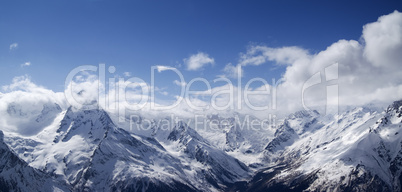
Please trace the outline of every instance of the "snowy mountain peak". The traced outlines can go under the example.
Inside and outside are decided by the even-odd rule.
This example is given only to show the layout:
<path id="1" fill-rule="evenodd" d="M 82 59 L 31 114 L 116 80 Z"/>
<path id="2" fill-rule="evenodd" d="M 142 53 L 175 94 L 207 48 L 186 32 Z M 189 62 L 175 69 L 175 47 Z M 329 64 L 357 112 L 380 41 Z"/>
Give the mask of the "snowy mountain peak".
<path id="1" fill-rule="evenodd" d="M 387 108 L 386 112 L 396 111 L 397 113 L 401 113 L 402 111 L 402 100 L 398 100 L 400 101 L 394 101 L 393 104 L 392 104 Z"/>
<path id="2" fill-rule="evenodd" d="M 290 116 L 286 118 L 284 124 L 289 127 L 293 129 L 299 136 L 308 132 L 313 132 L 318 129 L 322 127 L 324 125 L 320 122 L 319 121 L 321 116 L 320 115 L 317 111 L 313 110 L 308 111 L 304 110 L 303 110 L 290 115 Z"/>
<path id="3" fill-rule="evenodd" d="M 19 102 L 12 102 L 7 104 L 6 113 L 7 122 L 6 127 L 11 127 L 7 131 L 15 132 L 21 135 L 27 136 L 31 136 L 36 134 L 40 132 L 45 127 L 51 124 L 56 116 L 62 111 L 61 107 L 58 104 L 50 102 L 40 102 L 30 105 L 25 104 L 27 103 Z"/>
<path id="4" fill-rule="evenodd" d="M 94 141 L 98 141 L 103 138 L 106 133 L 110 127 L 115 127 L 113 122 L 105 111 L 100 109 L 81 110 L 77 110 L 70 107 L 66 112 L 64 117 L 57 132 L 59 136 L 55 138 L 54 142 L 56 143 L 60 141 L 61 138 L 64 141 L 69 140 L 72 136 L 76 135 L 80 135 L 85 138 L 93 139 Z"/>
<path id="5" fill-rule="evenodd" d="M 370 131 L 372 131 L 376 133 L 382 132 L 384 127 L 387 128 L 393 125 L 402 123 L 402 100 L 397 101 L 393 102 L 393 104 L 389 105 L 383 114 L 384 114 L 376 123 L 376 125 L 371 128 Z"/>
<path id="6" fill-rule="evenodd" d="M 316 117 L 320 115 L 318 111 L 314 110 L 300 110 L 302 111 L 298 111 L 292 114 L 288 117 L 288 119 L 299 118 L 307 118 Z"/>
<path id="7" fill-rule="evenodd" d="M 61 107 L 57 104 L 55 103 L 49 104 L 45 103 L 41 112 L 37 117 L 35 121 L 38 122 L 53 120 L 55 116 L 61 112 L 62 111 Z"/>
<path id="8" fill-rule="evenodd" d="M 22 109 L 22 106 L 14 102 L 12 102 L 8 104 L 7 109 L 7 113 L 11 116 L 19 116 L 23 117 L 27 115 L 26 112 L 25 113 Z"/>
<path id="9" fill-rule="evenodd" d="M 179 140 L 181 142 L 188 142 L 193 139 L 195 139 L 201 142 L 206 142 L 195 130 L 188 126 L 185 122 L 179 121 L 170 133 L 167 138 L 168 140 L 175 141 Z"/>

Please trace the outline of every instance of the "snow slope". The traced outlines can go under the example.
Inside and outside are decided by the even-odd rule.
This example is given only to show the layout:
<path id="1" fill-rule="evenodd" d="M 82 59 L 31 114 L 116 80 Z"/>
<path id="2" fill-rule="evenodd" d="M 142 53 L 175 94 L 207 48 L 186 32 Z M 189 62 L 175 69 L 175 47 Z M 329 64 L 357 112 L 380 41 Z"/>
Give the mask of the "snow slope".
<path id="1" fill-rule="evenodd" d="M 30 167 L 27 163 L 22 160 L 5 144 L 3 140 L 4 136 L 2 131 L 0 131 L 0 190 L 3 191 L 61 191 L 65 191 L 69 190 L 67 187 L 51 178 L 51 177 L 40 171 L 34 168 Z"/>

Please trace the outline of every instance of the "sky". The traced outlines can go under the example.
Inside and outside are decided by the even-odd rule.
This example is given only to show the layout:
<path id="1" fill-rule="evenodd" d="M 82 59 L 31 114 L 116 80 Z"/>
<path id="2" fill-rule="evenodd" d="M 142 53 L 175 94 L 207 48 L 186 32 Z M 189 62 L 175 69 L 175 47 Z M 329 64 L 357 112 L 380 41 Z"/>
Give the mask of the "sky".
<path id="1" fill-rule="evenodd" d="M 257 91 L 264 88 L 263 78 L 272 87 L 278 80 L 278 104 L 286 108 L 286 112 L 301 108 L 305 101 L 310 105 L 320 103 L 325 94 L 320 94 L 326 86 L 317 87 L 308 93 L 310 100 L 303 100 L 304 90 L 307 80 L 318 72 L 322 75 L 329 66 L 336 64 L 339 94 L 338 104 L 346 105 L 371 103 L 376 101 L 387 102 L 402 97 L 400 53 L 402 45 L 401 17 L 402 5 L 401 0 L 371 1 L 320 1 L 316 0 L 302 1 L 141 1 L 82 0 L 78 1 L 48 0 L 29 1 L 11 0 L 2 0 L 0 6 L 0 92 L 4 94 L 19 90 L 27 92 L 48 93 L 59 95 L 75 83 L 66 82 L 70 73 L 78 67 L 88 65 L 100 68 L 100 64 L 105 65 L 105 94 L 110 94 L 108 78 L 122 78 L 123 82 L 131 78 L 142 80 L 148 88 L 154 89 L 160 103 L 176 101 L 184 86 L 196 78 L 204 78 L 211 86 L 212 92 L 219 92 L 227 85 L 225 81 L 213 81 L 219 78 L 227 78 L 236 86 L 241 79 L 241 85 L 234 92 L 242 92 L 247 89 L 246 85 L 252 78 L 262 78 L 249 84 L 251 91 Z M 91 88 L 97 84 L 95 73 L 75 75 L 77 95 L 84 85 L 88 90 L 83 96 L 92 98 L 97 91 Z M 189 90 L 202 91 L 208 88 L 205 82 L 197 80 Z M 253 103 L 267 103 L 267 98 L 255 97 Z M 201 103 L 205 101 L 201 92 L 194 101 Z M 132 96 L 139 96 L 133 87 Z M 183 79 L 181 83 L 178 73 L 182 74 Z M 229 98 L 218 97 L 223 101 Z M 154 85 L 150 86 L 153 78 Z"/>
<path id="2" fill-rule="evenodd" d="M 205 66 L 204 71 L 184 71 L 188 80 L 201 73 L 211 79 L 218 75 L 228 63 L 236 64 L 239 59 L 239 53 L 245 52 L 249 45 L 266 45 L 271 47 L 300 46 L 314 53 L 320 51 L 340 39 L 359 39 L 363 25 L 376 20 L 380 16 L 402 8 L 401 1 L 253 1 L 249 2 L 235 1 L 109 1 L 105 0 L 63 1 L 7 1 L 0 1 L 0 48 L 1 84 L 9 84 L 13 77 L 28 74 L 34 82 L 56 91 L 64 91 L 64 80 L 69 71 L 80 65 L 97 65 L 101 63 L 115 66 L 119 75 L 129 71 L 134 76 L 146 79 L 150 78 L 150 65 L 185 66 L 182 60 L 200 52 L 206 53 L 215 60 L 214 65 Z M 263 67 L 247 69 L 247 77 L 261 76 L 269 78 L 279 78 L 284 72 L 284 68 L 278 67 L 271 63 Z M 11 50 L 10 45 L 15 44 L 19 45 Z M 23 65 L 30 62 L 29 66 Z"/>

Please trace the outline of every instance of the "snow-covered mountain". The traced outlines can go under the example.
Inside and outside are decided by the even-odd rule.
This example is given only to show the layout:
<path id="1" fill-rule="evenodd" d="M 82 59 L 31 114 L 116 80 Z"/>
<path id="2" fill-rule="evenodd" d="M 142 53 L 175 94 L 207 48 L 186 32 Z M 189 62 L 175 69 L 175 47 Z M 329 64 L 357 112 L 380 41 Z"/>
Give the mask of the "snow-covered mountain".
<path id="1" fill-rule="evenodd" d="M 260 162 L 261 154 L 264 150 L 266 143 L 273 139 L 275 127 L 273 127 L 270 121 L 271 119 L 262 120 L 250 115 L 244 115 L 237 113 L 227 114 L 223 115 L 217 114 L 206 115 L 201 121 L 204 124 L 192 125 L 191 126 L 197 127 L 197 132 L 211 144 L 242 161 L 244 164 L 252 166 Z"/>
<path id="2" fill-rule="evenodd" d="M 6 131 L 4 139 L 0 139 L 1 148 L 0 159 L 0 184 L 3 190 L 25 191 L 29 189 L 44 191 L 126 191 L 255 191 L 278 190 L 299 191 L 401 191 L 402 171 L 402 101 L 396 101 L 383 112 L 375 110 L 370 107 L 357 107 L 336 116 L 328 115 L 324 116 L 315 111 L 301 111 L 291 114 L 278 125 L 264 127 L 260 124 L 253 128 L 247 127 L 246 123 L 258 118 L 238 114 L 228 115 L 213 114 L 205 116 L 200 127 L 193 122 L 184 120 L 177 121 L 167 117 L 148 119 L 140 115 L 130 120 L 129 129 L 120 123 L 123 128 L 119 128 L 106 111 L 100 109 L 78 109 L 71 107 L 64 111 L 56 104 L 44 105 L 42 109 L 32 114 L 25 113 L 23 107 L 15 103 L 9 106 L 8 115 L 13 116 L 29 116 L 33 122 L 45 122 L 38 133 L 27 135 Z M 165 130 L 160 120 L 168 121 L 171 127 Z M 52 183 L 47 186 L 42 183 Z"/>
<path id="3" fill-rule="evenodd" d="M 196 170 L 200 176 L 214 185 L 217 189 L 222 189 L 221 185 L 234 182 L 248 177 L 248 169 L 246 165 L 223 151 L 209 144 L 209 142 L 202 137 L 194 130 L 182 122 L 179 122 L 167 138 L 170 142 L 169 146 L 172 151 L 180 154 L 181 159 L 185 159 L 190 163 L 195 161 L 199 166 L 199 170 Z"/>
<path id="4" fill-rule="evenodd" d="M 362 107 L 356 108 L 342 114 L 328 122 L 328 118 L 317 116 L 312 116 L 311 113 L 302 112 L 303 115 L 290 115 L 276 132 L 275 137 L 267 146 L 264 159 L 268 166 L 256 173 L 253 179 L 247 183 L 238 183 L 235 189 L 243 189 L 249 191 L 285 190 L 298 191 L 401 191 L 401 168 L 402 138 L 399 134 L 402 130 L 402 102 L 398 101 L 390 105 L 386 111 L 381 113 Z"/>
<path id="5" fill-rule="evenodd" d="M 214 191 L 224 189 L 227 183 L 233 183 L 250 176 L 247 167 L 235 158 L 209 144 L 191 128 L 183 129 L 183 124 L 179 122 L 176 129 L 169 134 L 169 138 L 165 138 L 164 147 L 156 138 L 136 135 L 116 126 L 105 111 L 97 109 L 77 109 L 70 107 L 55 118 L 53 123 L 34 136 L 22 136 L 10 133 L 6 139 L 9 146 L 26 162 L 34 169 L 40 170 L 62 183 L 66 183 L 66 187 L 79 191 L 86 190 L 93 191 L 114 190 L 136 190 L 191 191 Z M 177 139 L 173 138 L 176 133 Z M 171 150 L 166 150 L 165 146 Z"/>
<path id="6" fill-rule="evenodd" d="M 56 181 L 49 176 L 37 169 L 30 167 L 27 163 L 22 160 L 5 144 L 3 139 L 4 135 L 2 131 L 0 131 L 0 191 L 65 191 L 69 189 Z"/>

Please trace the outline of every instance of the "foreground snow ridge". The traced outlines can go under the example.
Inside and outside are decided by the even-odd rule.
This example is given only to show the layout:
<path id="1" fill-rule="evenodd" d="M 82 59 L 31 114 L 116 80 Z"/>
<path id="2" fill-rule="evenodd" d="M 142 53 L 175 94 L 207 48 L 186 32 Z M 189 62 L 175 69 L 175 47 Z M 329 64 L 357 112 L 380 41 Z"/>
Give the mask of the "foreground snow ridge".
<path id="1" fill-rule="evenodd" d="M 71 107 L 63 112 L 57 104 L 43 106 L 43 110 L 31 125 L 44 127 L 38 132 L 28 136 L 5 130 L 0 131 L 0 191 L 195 191 L 401 191 L 402 173 L 402 100 L 392 103 L 384 112 L 368 107 L 358 107 L 335 116 L 323 116 L 315 111 L 301 111 L 291 114 L 278 125 L 269 129 L 254 130 L 244 129 L 231 117 L 223 117 L 213 113 L 205 117 L 210 120 L 218 120 L 225 123 L 215 125 L 214 129 L 197 130 L 183 121 L 173 122 L 174 127 L 168 130 L 162 129 L 156 124 L 146 125 L 152 129 L 143 130 L 126 128 L 134 121 L 135 126 L 142 126 L 141 115 L 137 115 L 135 120 L 128 118 L 126 123 L 114 123 L 114 118 L 102 109 L 78 109 Z M 8 115 L 21 115 L 22 108 L 16 102 L 9 105 Z"/>

